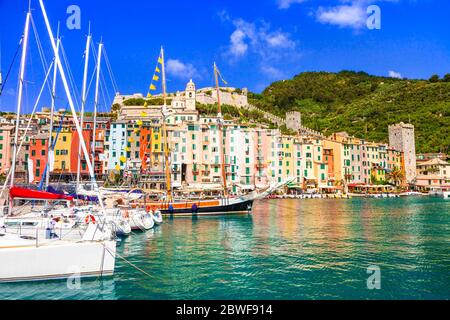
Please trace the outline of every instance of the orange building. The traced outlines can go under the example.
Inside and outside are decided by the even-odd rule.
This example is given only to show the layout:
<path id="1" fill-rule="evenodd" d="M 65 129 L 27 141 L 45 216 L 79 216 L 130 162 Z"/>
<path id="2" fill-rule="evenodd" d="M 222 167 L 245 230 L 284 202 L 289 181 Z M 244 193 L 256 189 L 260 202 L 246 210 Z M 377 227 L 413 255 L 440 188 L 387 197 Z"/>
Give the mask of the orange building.
<path id="1" fill-rule="evenodd" d="M 41 181 L 44 174 L 47 163 L 48 151 L 48 135 L 44 134 L 38 134 L 30 138 L 30 159 L 33 161 L 34 179 L 33 183 L 37 183 Z"/>

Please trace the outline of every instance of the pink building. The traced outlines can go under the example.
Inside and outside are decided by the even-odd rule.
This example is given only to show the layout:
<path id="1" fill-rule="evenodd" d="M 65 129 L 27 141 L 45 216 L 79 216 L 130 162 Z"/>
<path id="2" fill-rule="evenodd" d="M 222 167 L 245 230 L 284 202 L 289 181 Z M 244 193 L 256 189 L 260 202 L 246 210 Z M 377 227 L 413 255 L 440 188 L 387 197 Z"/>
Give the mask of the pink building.
<path id="1" fill-rule="evenodd" d="M 0 174 L 6 174 L 10 168 L 11 156 L 11 145 L 13 137 L 14 126 L 8 124 L 0 125 Z"/>

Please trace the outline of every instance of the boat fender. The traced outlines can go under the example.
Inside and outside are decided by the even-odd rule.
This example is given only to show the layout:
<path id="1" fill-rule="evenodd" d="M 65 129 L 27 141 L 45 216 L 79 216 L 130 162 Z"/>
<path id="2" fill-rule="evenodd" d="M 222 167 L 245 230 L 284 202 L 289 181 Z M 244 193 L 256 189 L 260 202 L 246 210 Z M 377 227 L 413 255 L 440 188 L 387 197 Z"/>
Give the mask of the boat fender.
<path id="1" fill-rule="evenodd" d="M 169 213 L 172 214 L 174 213 L 174 208 L 172 204 L 170 204 L 169 207 Z"/>
<path id="2" fill-rule="evenodd" d="M 197 204 L 194 203 L 192 206 L 192 213 L 198 213 L 198 208 Z"/>
<path id="3" fill-rule="evenodd" d="M 92 215 L 87 215 L 85 219 L 85 223 L 88 224 L 92 223 L 93 224 L 97 223 L 96 222 L 96 220 L 94 216 Z"/>

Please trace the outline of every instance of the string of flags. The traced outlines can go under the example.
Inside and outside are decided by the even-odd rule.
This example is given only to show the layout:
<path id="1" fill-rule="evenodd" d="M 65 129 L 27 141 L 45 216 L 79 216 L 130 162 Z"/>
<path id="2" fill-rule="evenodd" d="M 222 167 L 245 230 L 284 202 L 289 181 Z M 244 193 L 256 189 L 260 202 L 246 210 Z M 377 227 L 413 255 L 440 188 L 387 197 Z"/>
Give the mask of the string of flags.
<path id="1" fill-rule="evenodd" d="M 157 87 L 155 83 L 159 82 L 161 77 L 161 71 L 163 63 L 163 53 L 162 48 L 159 56 L 157 64 L 152 79 L 147 96 L 147 98 L 150 98 L 152 96 L 152 92 L 157 90 Z"/>
<path id="2" fill-rule="evenodd" d="M 161 73 L 163 66 L 163 50 L 161 47 L 161 51 L 159 56 L 157 62 L 150 86 L 148 91 L 147 98 L 148 99 L 152 97 L 152 92 L 157 91 L 157 84 L 161 78 Z M 115 170 L 120 171 L 122 166 L 127 162 L 127 157 L 123 155 L 119 158 L 120 164 L 117 164 Z M 137 120 L 136 123 L 139 127 L 134 129 L 134 133 L 137 134 L 142 128 L 143 124 L 143 120 Z M 129 153 L 132 149 L 127 146 L 124 150 L 125 154 Z M 141 118 L 145 118 L 147 115 L 146 111 L 141 113 Z M 127 142 L 130 144 L 135 142 L 133 138 L 129 138 Z M 147 148 L 151 148 L 151 141 L 149 141 L 147 147 Z M 144 105 L 145 107 L 149 106 L 147 100 Z"/>

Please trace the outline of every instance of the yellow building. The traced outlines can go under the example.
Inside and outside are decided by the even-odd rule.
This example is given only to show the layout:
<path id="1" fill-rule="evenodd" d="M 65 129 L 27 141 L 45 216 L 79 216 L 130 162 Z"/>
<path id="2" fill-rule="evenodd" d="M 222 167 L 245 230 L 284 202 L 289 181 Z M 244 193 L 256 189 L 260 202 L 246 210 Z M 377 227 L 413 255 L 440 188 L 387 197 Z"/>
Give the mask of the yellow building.
<path id="1" fill-rule="evenodd" d="M 53 141 L 58 136 L 55 146 L 54 159 L 55 159 L 54 164 L 54 171 L 59 172 L 66 172 L 70 170 L 71 153 L 72 137 L 72 133 L 71 128 L 67 127 L 63 127 L 60 133 L 53 133 Z"/>
<path id="2" fill-rule="evenodd" d="M 281 140 L 282 142 L 283 159 L 282 162 L 282 176 L 285 178 L 291 177 L 295 176 L 295 169 L 294 146 L 294 137 L 290 136 L 283 136 Z"/>

